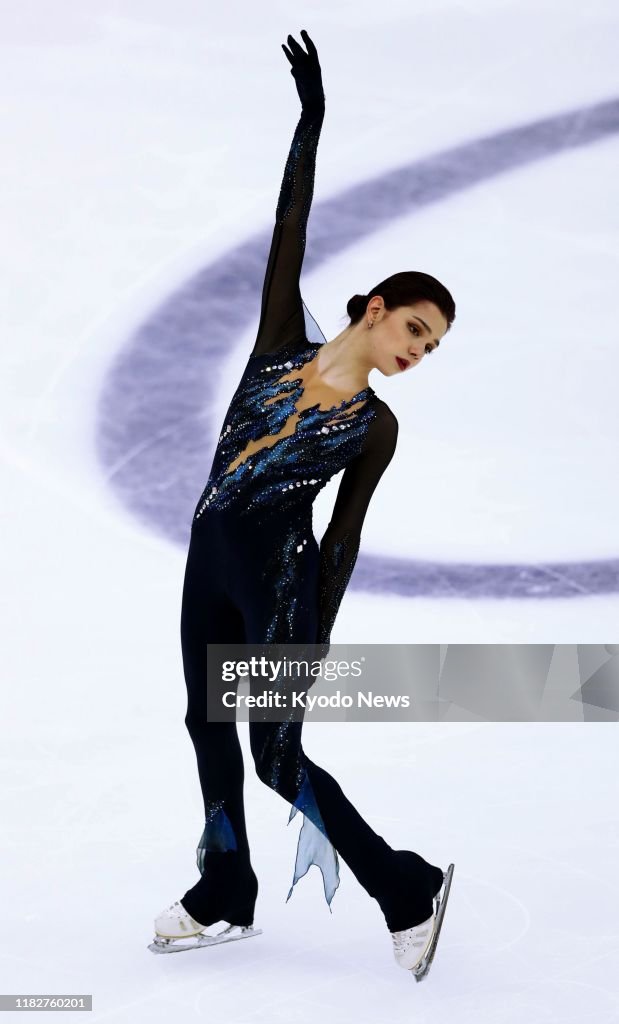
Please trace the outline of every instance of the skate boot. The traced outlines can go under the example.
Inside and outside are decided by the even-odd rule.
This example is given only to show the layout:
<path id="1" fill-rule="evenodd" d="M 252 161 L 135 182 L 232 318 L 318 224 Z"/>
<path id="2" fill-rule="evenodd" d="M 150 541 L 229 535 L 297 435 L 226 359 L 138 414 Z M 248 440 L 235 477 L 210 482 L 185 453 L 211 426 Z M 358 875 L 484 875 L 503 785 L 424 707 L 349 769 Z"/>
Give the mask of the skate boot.
<path id="1" fill-rule="evenodd" d="M 161 912 L 155 920 L 155 940 L 148 948 L 155 953 L 182 951 L 259 935 L 263 930 L 253 927 L 254 909 L 258 891 L 258 881 L 251 867 L 239 861 L 235 854 L 209 854 L 208 865 L 198 883 L 180 899 Z M 228 926 L 222 931 L 210 934 L 206 929 L 218 922 L 225 922 Z"/>
<path id="2" fill-rule="evenodd" d="M 443 877 L 443 884 L 434 897 L 434 909 L 432 915 L 425 921 L 408 929 L 391 932 L 394 956 L 399 966 L 412 972 L 418 982 L 427 976 L 434 956 L 443 920 L 452 880 L 454 865 L 450 864 Z"/>
<path id="3" fill-rule="evenodd" d="M 255 936 L 261 934 L 263 930 L 250 925 L 229 924 L 224 930 L 209 934 L 206 929 L 210 926 L 201 924 L 189 915 L 180 901 L 176 901 L 155 919 L 155 939 L 147 948 L 154 953 L 166 953 L 189 950 Z"/>

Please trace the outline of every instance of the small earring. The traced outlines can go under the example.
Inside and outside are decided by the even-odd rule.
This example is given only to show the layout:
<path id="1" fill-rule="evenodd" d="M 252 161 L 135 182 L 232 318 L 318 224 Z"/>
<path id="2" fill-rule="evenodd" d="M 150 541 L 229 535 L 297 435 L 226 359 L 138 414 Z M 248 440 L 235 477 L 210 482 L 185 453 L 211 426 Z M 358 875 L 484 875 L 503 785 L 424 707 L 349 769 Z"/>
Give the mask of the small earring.
<path id="1" fill-rule="evenodd" d="M 368 327 L 371 329 L 373 325 L 373 323 L 372 321 L 368 321 Z"/>

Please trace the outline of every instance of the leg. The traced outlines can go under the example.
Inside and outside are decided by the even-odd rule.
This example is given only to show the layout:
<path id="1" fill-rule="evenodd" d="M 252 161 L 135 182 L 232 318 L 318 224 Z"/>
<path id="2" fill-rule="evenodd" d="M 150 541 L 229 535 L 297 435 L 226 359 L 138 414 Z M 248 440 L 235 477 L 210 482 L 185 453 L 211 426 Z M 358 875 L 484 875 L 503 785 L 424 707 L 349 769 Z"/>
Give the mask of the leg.
<path id="1" fill-rule="evenodd" d="M 304 752 L 301 741 L 304 709 L 298 709 L 288 722 L 262 722 L 257 714 L 250 714 L 250 739 L 252 754 L 259 778 L 292 805 L 292 816 L 298 809 L 303 812 L 304 820 L 299 839 L 293 884 L 315 863 L 322 869 L 326 897 L 329 905 L 339 882 L 337 853 L 343 858 L 365 890 L 378 901 L 390 931 L 406 928 L 426 920 L 432 912 L 434 895 L 440 890 L 443 880 L 443 871 L 411 851 L 394 851 L 363 819 L 331 775 L 312 761 Z M 283 595 L 279 583 L 287 577 L 281 572 L 270 598 L 263 579 L 260 595 L 243 607 L 247 642 L 256 643 L 273 640 L 284 643 L 313 643 L 317 637 L 316 564 L 309 559 L 301 566 L 303 574 L 289 577 L 288 592 Z M 275 636 L 271 627 L 274 621 L 278 627 Z"/>
<path id="2" fill-rule="evenodd" d="M 188 555 L 183 590 L 181 618 L 181 642 L 188 701 L 185 722 L 196 751 L 200 784 L 204 801 L 205 825 L 198 847 L 198 866 L 203 877 L 182 899 L 183 906 L 199 922 L 206 925 L 210 920 L 230 920 L 235 911 L 244 910 L 241 916 L 251 918 L 236 923 L 251 923 L 257 891 L 257 881 L 251 868 L 243 799 L 244 766 L 236 722 L 208 722 L 206 713 L 207 663 L 207 643 L 212 642 L 242 642 L 244 638 L 242 617 L 221 586 L 219 553 L 201 524 L 201 530 L 193 530 Z"/>
<path id="3" fill-rule="evenodd" d="M 427 920 L 433 910 L 433 898 L 443 884 L 443 872 L 414 852 L 393 850 L 365 821 L 346 796 L 334 778 L 305 754 L 301 741 L 302 722 L 257 722 L 250 722 L 251 749 L 259 778 L 305 816 L 299 840 L 293 885 L 316 862 L 322 869 L 328 903 L 335 892 L 339 878 L 334 878 L 324 840 L 342 857 L 364 889 L 379 903 L 390 931 L 402 930 Z"/>

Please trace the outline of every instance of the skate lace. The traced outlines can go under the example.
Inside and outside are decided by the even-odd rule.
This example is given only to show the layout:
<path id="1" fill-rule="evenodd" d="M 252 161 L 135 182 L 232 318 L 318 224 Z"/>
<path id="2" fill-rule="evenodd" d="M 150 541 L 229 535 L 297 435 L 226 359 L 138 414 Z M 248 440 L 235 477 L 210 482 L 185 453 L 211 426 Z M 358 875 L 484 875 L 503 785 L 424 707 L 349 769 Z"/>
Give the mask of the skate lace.
<path id="1" fill-rule="evenodd" d="M 179 901 L 176 901 L 168 907 L 168 910 L 176 912 L 178 914 L 182 914 L 189 918 L 191 917 Z"/>
<path id="2" fill-rule="evenodd" d="M 406 952 L 411 947 L 421 951 L 428 945 L 428 939 L 432 932 L 433 921 L 421 930 L 418 925 L 406 930 L 391 933 L 394 951 L 396 956 L 400 956 Z"/>

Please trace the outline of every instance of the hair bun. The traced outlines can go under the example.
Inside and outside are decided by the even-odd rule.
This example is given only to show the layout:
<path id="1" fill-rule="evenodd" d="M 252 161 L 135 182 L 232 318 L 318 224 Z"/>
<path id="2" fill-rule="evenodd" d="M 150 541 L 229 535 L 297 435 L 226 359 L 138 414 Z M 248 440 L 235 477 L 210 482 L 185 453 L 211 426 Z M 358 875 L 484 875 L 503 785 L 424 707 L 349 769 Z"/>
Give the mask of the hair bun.
<path id="1" fill-rule="evenodd" d="M 364 312 L 368 301 L 368 296 L 357 294 L 350 298 L 347 304 L 347 314 L 353 321 L 358 319 Z"/>
<path id="2" fill-rule="evenodd" d="M 356 294 L 350 298 L 347 304 L 347 314 L 350 318 L 350 326 L 354 326 L 364 319 L 369 303 L 370 297 L 381 297 L 386 311 L 390 313 L 396 309 L 413 305 L 418 302 L 425 301 L 433 303 L 444 317 L 449 330 L 455 319 L 456 309 L 453 297 L 440 281 L 428 274 L 418 271 L 405 271 L 393 275 L 375 285 L 367 295 Z"/>

